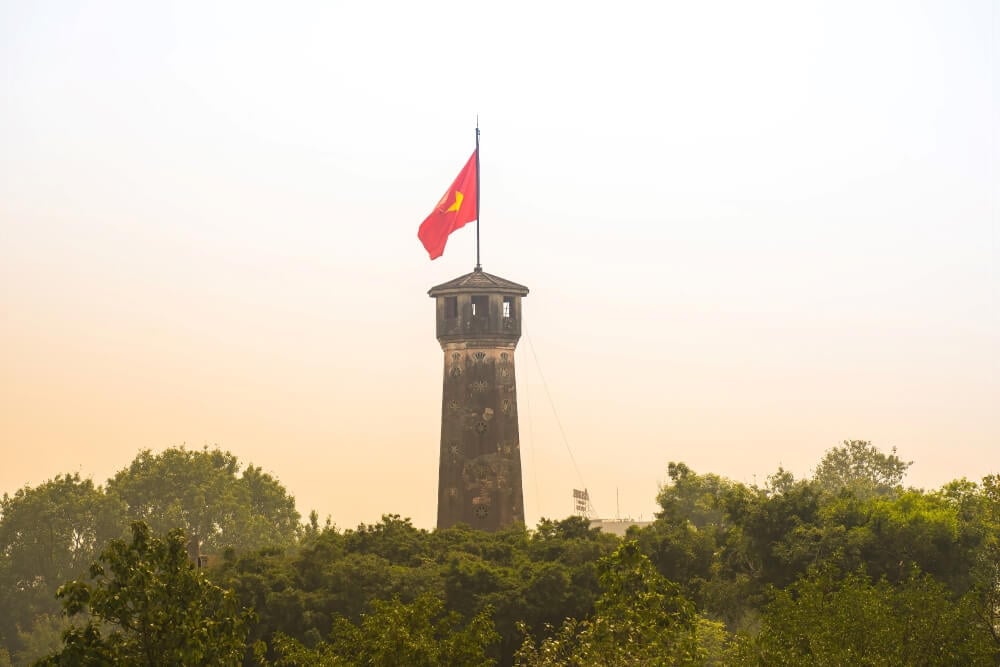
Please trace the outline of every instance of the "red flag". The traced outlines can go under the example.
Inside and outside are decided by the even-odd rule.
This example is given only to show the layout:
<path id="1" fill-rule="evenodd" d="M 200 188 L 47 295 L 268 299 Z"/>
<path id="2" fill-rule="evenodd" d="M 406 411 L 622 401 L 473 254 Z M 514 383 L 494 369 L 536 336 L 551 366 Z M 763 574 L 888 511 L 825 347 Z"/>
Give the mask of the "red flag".
<path id="1" fill-rule="evenodd" d="M 418 237 L 433 260 L 442 256 L 449 234 L 477 218 L 477 155 L 475 150 L 469 160 L 431 213 L 421 224 L 418 231 Z"/>

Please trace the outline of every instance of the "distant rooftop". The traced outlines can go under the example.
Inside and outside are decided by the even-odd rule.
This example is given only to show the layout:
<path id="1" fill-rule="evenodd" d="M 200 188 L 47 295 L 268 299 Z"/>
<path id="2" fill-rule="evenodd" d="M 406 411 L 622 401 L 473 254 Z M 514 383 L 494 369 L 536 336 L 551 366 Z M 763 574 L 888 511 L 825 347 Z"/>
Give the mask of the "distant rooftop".
<path id="1" fill-rule="evenodd" d="M 637 521 L 629 519 L 592 519 L 590 522 L 590 527 L 599 529 L 603 532 L 613 534 L 620 537 L 624 537 L 629 527 L 634 526 L 641 528 L 652 524 L 652 521 Z"/>

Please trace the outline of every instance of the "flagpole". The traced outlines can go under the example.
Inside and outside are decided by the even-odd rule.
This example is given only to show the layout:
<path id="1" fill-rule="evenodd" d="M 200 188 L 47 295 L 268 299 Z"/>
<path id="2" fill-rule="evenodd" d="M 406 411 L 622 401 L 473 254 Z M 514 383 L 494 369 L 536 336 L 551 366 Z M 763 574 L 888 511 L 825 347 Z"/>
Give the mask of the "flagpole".
<path id="1" fill-rule="evenodd" d="M 475 150 L 476 158 L 476 260 L 475 271 L 480 272 L 482 271 L 480 260 L 480 203 L 481 199 L 480 176 L 479 141 L 479 136 L 480 132 L 478 124 L 478 117 L 477 115 L 476 136 L 476 146 Z"/>

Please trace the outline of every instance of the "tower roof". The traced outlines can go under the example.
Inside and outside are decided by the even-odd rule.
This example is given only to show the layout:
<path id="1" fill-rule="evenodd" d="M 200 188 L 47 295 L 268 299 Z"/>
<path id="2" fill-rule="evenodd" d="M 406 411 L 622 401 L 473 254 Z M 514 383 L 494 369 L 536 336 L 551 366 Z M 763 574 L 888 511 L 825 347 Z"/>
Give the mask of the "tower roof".
<path id="1" fill-rule="evenodd" d="M 428 293 L 431 297 L 474 291 L 482 291 L 520 296 L 526 296 L 529 291 L 527 287 L 500 277 L 484 272 L 479 269 L 456 278 L 431 288 Z"/>

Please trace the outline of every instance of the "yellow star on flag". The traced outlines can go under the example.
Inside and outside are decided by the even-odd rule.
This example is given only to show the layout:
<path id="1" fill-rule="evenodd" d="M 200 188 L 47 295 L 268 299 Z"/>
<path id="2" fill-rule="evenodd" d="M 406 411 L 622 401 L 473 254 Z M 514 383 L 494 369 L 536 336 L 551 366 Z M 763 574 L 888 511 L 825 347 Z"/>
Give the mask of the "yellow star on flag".
<path id="1" fill-rule="evenodd" d="M 455 191 L 455 202 L 445 211 L 447 212 L 458 211 L 460 208 L 465 195 L 460 191 Z"/>

